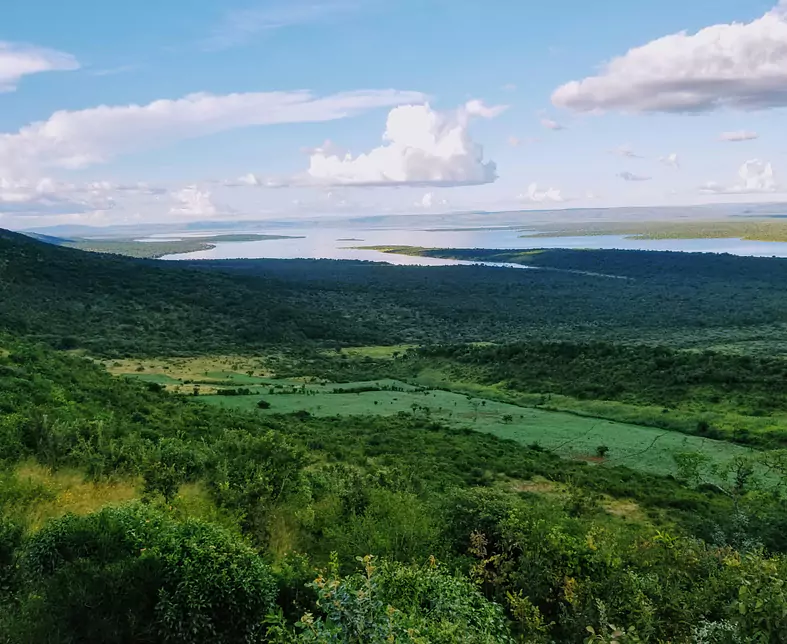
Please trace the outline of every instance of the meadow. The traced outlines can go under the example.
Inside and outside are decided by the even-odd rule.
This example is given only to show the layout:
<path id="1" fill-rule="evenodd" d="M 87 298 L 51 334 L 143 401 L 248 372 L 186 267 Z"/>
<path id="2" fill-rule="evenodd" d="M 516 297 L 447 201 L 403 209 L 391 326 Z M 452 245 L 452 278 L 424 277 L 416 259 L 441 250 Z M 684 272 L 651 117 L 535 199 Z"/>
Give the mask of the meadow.
<path id="1" fill-rule="evenodd" d="M 224 356 L 215 358 L 150 360 L 142 362 L 151 373 L 137 371 L 140 362 L 114 363 L 111 372 L 161 384 L 177 393 L 193 395 L 196 387 L 201 401 L 219 407 L 271 415 L 306 413 L 316 417 L 410 415 L 515 441 L 526 446 L 535 445 L 566 458 L 601 465 L 623 465 L 640 471 L 663 475 L 677 475 L 674 455 L 683 452 L 701 452 L 721 467 L 739 456 L 751 455 L 751 449 L 719 440 L 595 417 L 588 413 L 570 413 L 532 408 L 538 402 L 534 395 L 531 406 L 512 404 L 468 393 L 463 393 L 390 379 L 331 383 L 319 378 L 277 378 L 269 376 L 250 376 L 245 371 L 233 371 L 232 367 L 256 367 L 259 373 L 270 373 L 259 367 L 267 360 Z M 403 348 L 366 347 L 352 351 L 355 356 L 389 356 Z M 249 390 L 241 395 L 219 395 L 217 391 Z M 261 399 L 270 405 L 264 409 L 258 408 Z"/>

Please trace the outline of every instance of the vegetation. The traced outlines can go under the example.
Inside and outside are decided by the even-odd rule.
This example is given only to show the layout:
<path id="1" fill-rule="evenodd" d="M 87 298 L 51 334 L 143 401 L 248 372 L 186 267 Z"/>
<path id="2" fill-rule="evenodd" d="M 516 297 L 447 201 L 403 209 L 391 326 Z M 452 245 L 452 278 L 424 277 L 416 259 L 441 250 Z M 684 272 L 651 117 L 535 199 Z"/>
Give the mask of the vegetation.
<path id="1" fill-rule="evenodd" d="M 263 241 L 270 240 L 293 239 L 289 236 L 256 234 L 225 234 L 220 235 L 172 240 L 153 241 L 125 240 L 121 239 L 103 240 L 86 239 L 61 241 L 61 245 L 89 252 L 113 254 L 139 258 L 154 259 L 177 254 L 182 254 L 213 249 L 219 243 Z"/>
<path id="2" fill-rule="evenodd" d="M 467 266 L 427 269 L 332 262 L 191 262 L 179 265 L 84 253 L 2 233 L 0 251 L 0 642 L 120 642 L 553 643 L 781 644 L 787 631 L 787 456 L 778 433 L 784 415 L 782 358 L 757 352 L 684 351 L 619 340 L 666 338 L 676 345 L 727 338 L 739 349 L 749 333 L 766 337 L 783 319 L 782 264 L 737 259 L 551 252 L 528 255 L 540 272 Z M 569 404 L 640 413 L 653 426 L 656 410 L 686 434 L 553 411 Z M 698 293 L 697 301 L 663 299 L 669 294 Z M 708 439 L 713 433 L 757 448 Z M 739 423 L 737 434 L 715 419 Z"/>
<path id="3" fill-rule="evenodd" d="M 186 355 L 244 353 L 285 345 L 337 346 L 491 341 L 504 342 L 544 339 L 642 341 L 681 346 L 722 346 L 748 352 L 778 353 L 786 348 L 783 330 L 787 260 L 664 253 L 609 251 L 549 251 L 528 255 L 530 265 L 558 270 L 516 271 L 480 266 L 416 267 L 322 260 L 236 260 L 168 263 L 97 255 L 42 243 L 10 233 L 0 233 L 0 328 L 62 348 L 82 347 L 97 355 Z M 504 261 L 506 251 L 449 251 L 455 256 Z M 626 307 L 612 307 L 609 302 L 627 302 Z M 599 278 L 598 273 L 631 279 Z"/>

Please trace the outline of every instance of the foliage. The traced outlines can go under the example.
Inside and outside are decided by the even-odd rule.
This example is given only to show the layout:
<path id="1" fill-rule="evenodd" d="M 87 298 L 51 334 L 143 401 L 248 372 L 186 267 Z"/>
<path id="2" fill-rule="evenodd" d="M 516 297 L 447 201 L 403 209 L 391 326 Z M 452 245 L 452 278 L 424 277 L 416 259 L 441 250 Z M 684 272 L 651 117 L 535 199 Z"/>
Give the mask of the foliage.
<path id="1" fill-rule="evenodd" d="M 24 545 L 21 557 L 25 591 L 21 604 L 18 629 L 20 641 L 68 641 L 91 642 L 227 642 L 254 641 L 262 634 L 264 617 L 272 606 L 276 590 L 272 575 L 259 556 L 237 538 L 213 526 L 191 520 L 179 524 L 144 506 L 132 506 L 119 509 L 107 509 L 87 517 L 68 516 L 51 522 Z"/>
<path id="2" fill-rule="evenodd" d="M 487 601 L 465 580 L 450 574 L 432 561 L 424 566 L 405 566 L 383 560 L 378 563 L 372 556 L 358 557 L 363 565 L 362 572 L 341 578 L 335 564 L 327 577 L 320 576 L 311 584 L 317 593 L 317 614 L 306 613 L 297 624 L 298 634 L 289 633 L 281 642 L 345 642 L 349 644 L 382 644 L 393 641 L 412 644 L 452 644 L 457 642 L 486 644 L 511 642 L 504 614 L 500 607 Z"/>
<path id="3" fill-rule="evenodd" d="M 778 348 L 785 301 L 782 286 L 787 276 L 787 260 L 703 254 L 549 250 L 537 253 L 516 251 L 514 259 L 548 270 L 504 270 L 482 266 L 417 267 L 323 260 L 236 260 L 161 262 L 86 253 L 0 230 L 0 328 L 62 348 L 83 347 L 102 355 L 164 355 L 252 351 L 273 345 L 347 345 L 487 341 L 507 342 L 534 339 L 653 339 L 687 345 L 737 341 L 750 348 L 765 336 L 769 353 Z M 454 250 L 447 253 L 460 258 L 509 262 L 511 251 Z M 610 306 L 609 302 L 626 302 L 626 307 Z M 631 279 L 599 277 L 599 273 Z"/>

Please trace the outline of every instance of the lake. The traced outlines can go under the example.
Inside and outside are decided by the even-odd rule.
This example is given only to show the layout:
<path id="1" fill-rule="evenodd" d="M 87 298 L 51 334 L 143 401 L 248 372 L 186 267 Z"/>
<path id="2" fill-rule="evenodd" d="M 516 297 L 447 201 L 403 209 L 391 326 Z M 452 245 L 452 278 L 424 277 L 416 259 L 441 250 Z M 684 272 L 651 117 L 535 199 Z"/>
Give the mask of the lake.
<path id="1" fill-rule="evenodd" d="M 368 229 L 312 228 L 268 231 L 254 230 L 257 234 L 286 234 L 301 238 L 218 243 L 214 249 L 168 256 L 163 259 L 176 260 L 181 259 L 302 258 L 364 260 L 413 265 L 447 265 L 469 263 L 442 259 L 396 255 L 354 248 L 360 246 L 398 245 L 446 248 L 521 249 L 536 248 L 570 248 L 615 249 L 726 253 L 746 256 L 787 257 L 787 243 L 754 241 L 735 239 L 649 240 L 628 239 L 623 236 L 615 235 L 523 238 L 521 229 L 501 228 L 454 230 L 425 230 L 394 228 L 386 229 Z M 196 236 L 191 235 L 166 235 L 167 240 Z M 146 241 L 164 241 L 163 235 Z M 206 232 L 200 236 L 209 236 L 214 233 Z"/>

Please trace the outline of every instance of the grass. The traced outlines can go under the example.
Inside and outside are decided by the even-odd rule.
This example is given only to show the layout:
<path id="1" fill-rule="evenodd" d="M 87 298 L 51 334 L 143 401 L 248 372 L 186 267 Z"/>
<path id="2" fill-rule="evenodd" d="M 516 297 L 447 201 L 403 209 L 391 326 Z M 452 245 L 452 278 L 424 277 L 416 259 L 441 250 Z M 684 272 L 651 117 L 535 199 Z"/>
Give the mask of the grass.
<path id="1" fill-rule="evenodd" d="M 403 413 L 426 416 L 454 427 L 468 428 L 518 442 L 525 445 L 537 444 L 564 457 L 607 465 L 623 465 L 642 471 L 664 475 L 677 473 L 672 454 L 685 451 L 701 451 L 722 465 L 736 456 L 751 453 L 747 448 L 720 441 L 637 425 L 581 416 L 575 414 L 522 407 L 507 403 L 440 390 L 422 390 L 394 381 L 381 381 L 348 383 L 341 385 L 308 386 L 305 393 L 273 393 L 268 389 L 249 396 L 200 396 L 201 401 L 230 408 L 250 410 L 257 409 L 257 402 L 262 398 L 272 406 L 259 412 L 267 414 L 288 414 L 304 410 L 315 416 L 388 415 Z M 334 387 L 349 389 L 367 387 L 375 384 L 400 386 L 408 391 L 372 391 L 357 393 L 331 393 Z M 604 444 L 610 449 L 605 459 L 596 458 L 596 449 Z"/>
<path id="2" fill-rule="evenodd" d="M 86 480 L 84 473 L 78 470 L 64 469 L 53 471 L 35 462 L 26 462 L 17 466 L 2 483 L 6 490 L 12 486 L 20 497 L 16 508 L 10 504 L 12 514 L 17 514 L 27 522 L 29 528 L 36 529 L 42 526 L 47 520 L 70 513 L 85 515 L 107 506 L 122 504 L 138 497 L 139 481 L 135 479 L 91 481 Z"/>
<path id="3" fill-rule="evenodd" d="M 595 462 L 596 448 L 603 444 L 611 448 L 602 464 L 621 465 L 656 474 L 676 474 L 673 453 L 684 451 L 702 451 L 721 464 L 750 451 L 745 447 L 681 433 L 692 430 L 678 410 L 637 406 L 609 401 L 582 401 L 564 396 L 551 396 L 545 409 L 542 395 L 513 393 L 488 386 L 450 381 L 439 371 L 423 370 L 413 385 L 390 379 L 333 384 L 329 383 L 315 384 L 311 378 L 277 379 L 270 366 L 271 359 L 264 357 L 213 356 L 193 358 L 166 358 L 104 362 L 112 374 L 136 377 L 165 385 L 169 390 L 192 394 L 195 383 L 199 383 L 200 400 L 209 404 L 270 414 L 287 414 L 303 411 L 319 416 L 419 414 L 449 425 L 488 433 L 527 445 L 535 443 L 564 457 Z M 745 421 L 752 432 L 767 431 L 770 426 L 784 426 L 778 418 L 733 418 L 722 413 L 708 416 L 707 421 L 718 427 Z M 386 359 L 407 349 L 407 345 L 362 347 L 342 350 L 356 358 Z M 254 394 L 246 396 L 215 395 L 218 389 L 248 387 Z M 675 431 L 644 426 L 637 423 L 653 422 L 653 418 Z M 376 387 L 381 390 L 353 393 L 333 392 Z M 261 398 L 271 404 L 270 410 L 258 410 L 257 404 Z"/>

